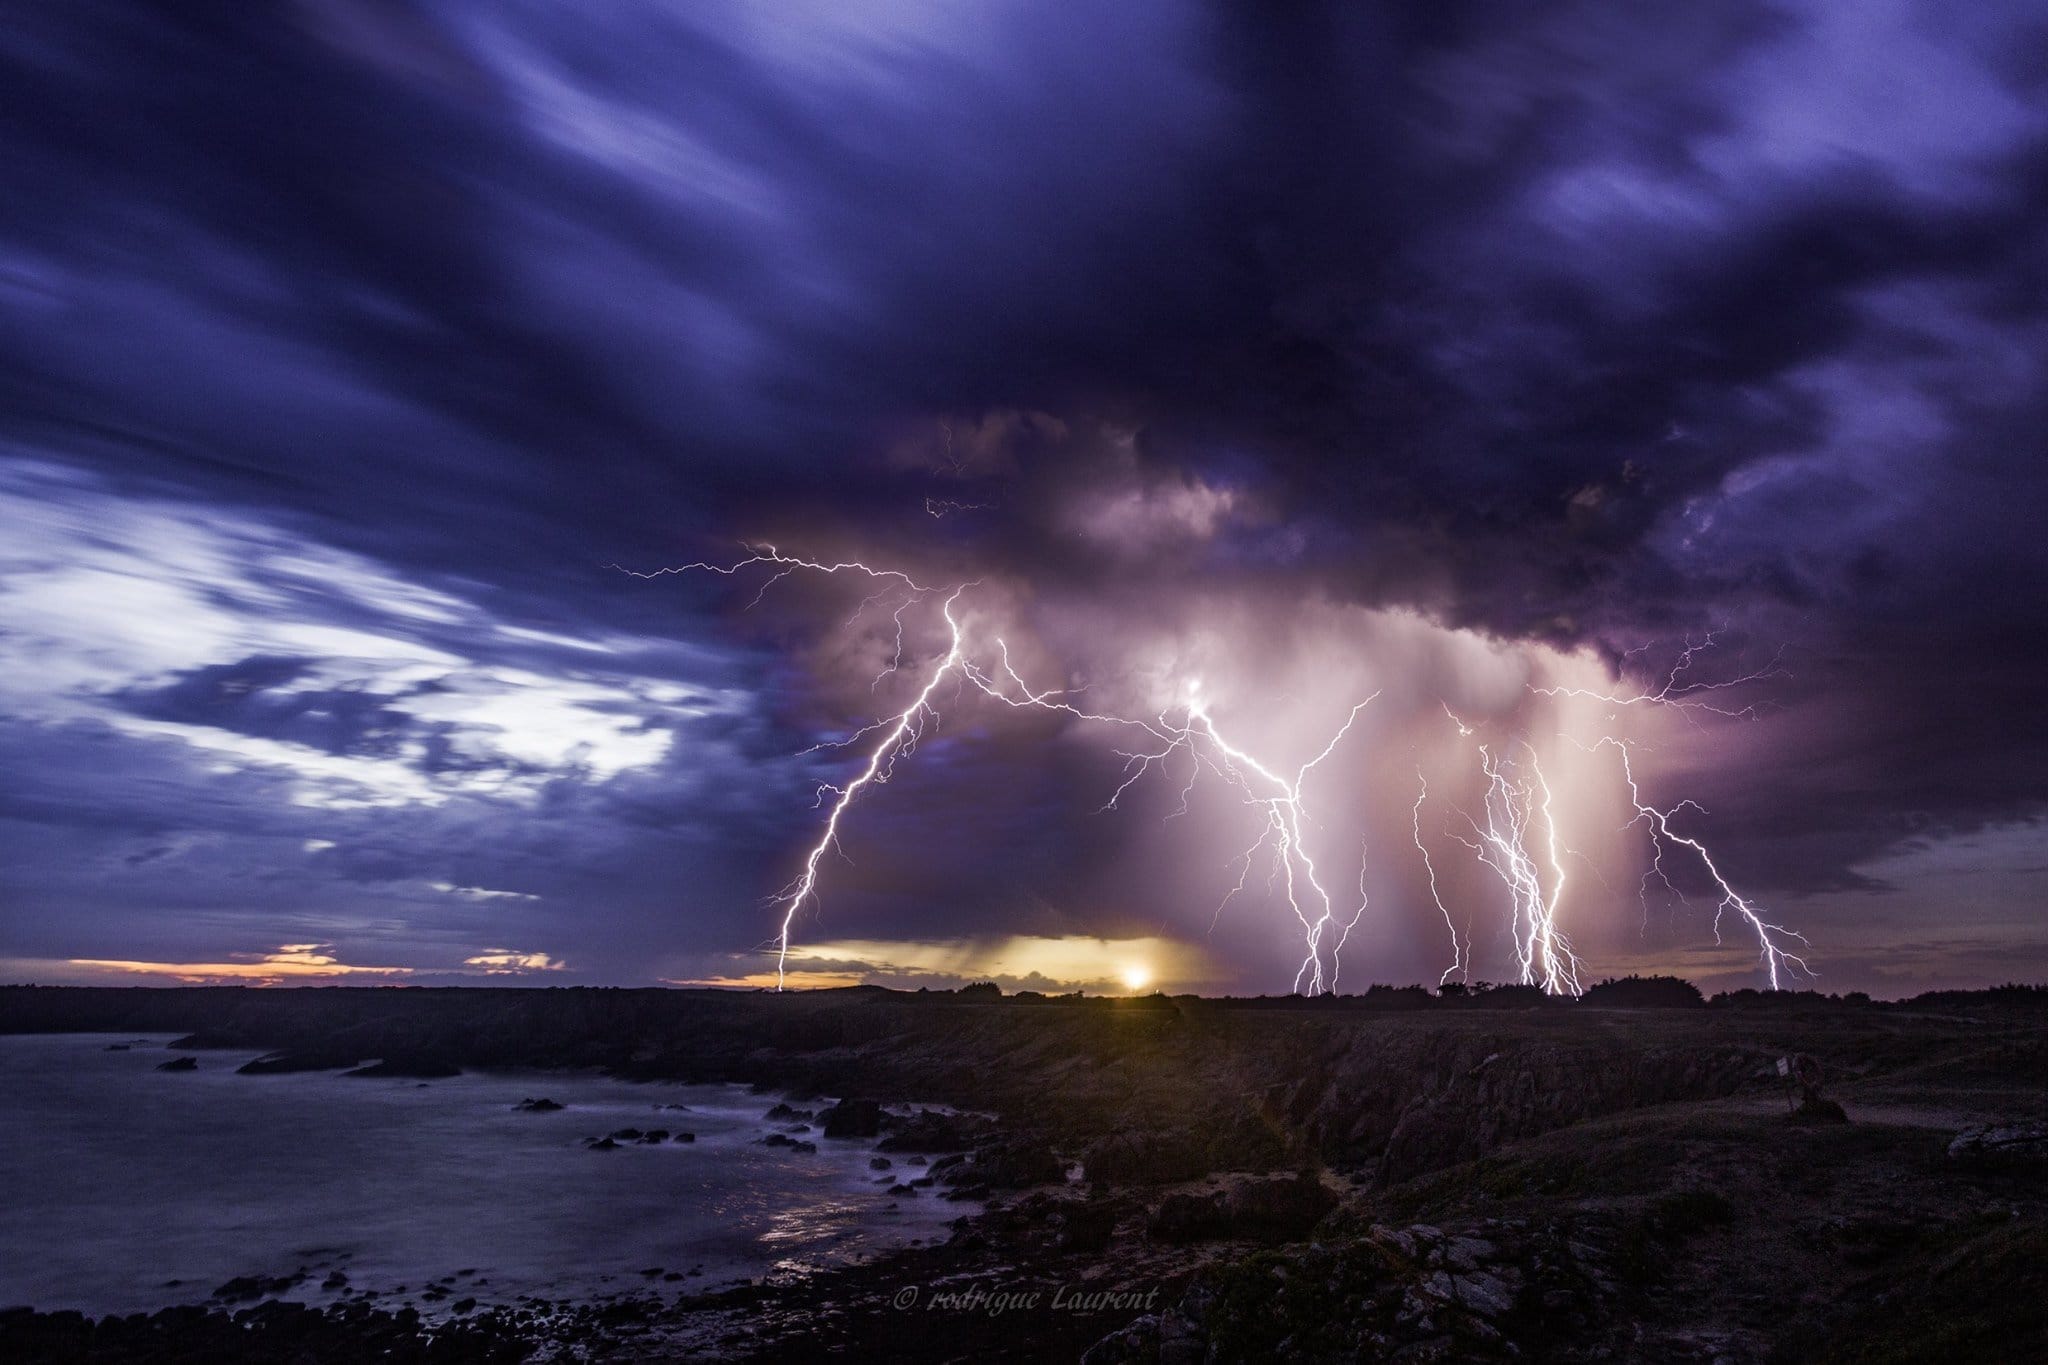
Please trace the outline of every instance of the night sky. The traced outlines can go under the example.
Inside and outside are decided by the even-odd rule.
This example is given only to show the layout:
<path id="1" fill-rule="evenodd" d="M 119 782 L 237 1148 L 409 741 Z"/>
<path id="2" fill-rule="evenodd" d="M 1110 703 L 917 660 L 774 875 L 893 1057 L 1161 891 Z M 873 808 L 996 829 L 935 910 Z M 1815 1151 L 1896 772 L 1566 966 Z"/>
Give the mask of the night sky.
<path id="1" fill-rule="evenodd" d="M 1592 979 L 1675 970 L 1718 989 L 1765 984 L 1757 940 L 1680 848 L 1659 866 L 1620 769 L 1769 921 L 1805 935 L 1813 988 L 1886 994 L 2048 976 L 2043 606 L 2048 563 L 2048 12 L 2023 3 L 1229 5 L 985 3 L 66 3 L 9 6 L 0 61 L 0 980 L 772 983 L 781 890 L 879 735 L 820 750 L 902 710 L 944 663 L 952 587 L 972 660 L 1011 697 L 1056 688 L 1087 712 L 1185 723 L 1193 696 L 1258 761 L 1293 775 L 1372 697 L 1304 787 L 1305 835 L 1350 930 L 1340 989 L 1440 978 L 1463 936 L 1470 980 L 1517 979 L 1511 886 L 1484 862 L 1489 762 L 1556 789 L 1536 878 Z M 793 982 L 1121 988 L 1287 991 L 1304 949 L 1248 790 L 1182 752 L 1124 791 L 1135 729 L 993 699 L 958 673 L 941 679 L 917 744 L 853 804 L 792 934 Z M 714 573 L 759 546 L 910 575 Z"/>

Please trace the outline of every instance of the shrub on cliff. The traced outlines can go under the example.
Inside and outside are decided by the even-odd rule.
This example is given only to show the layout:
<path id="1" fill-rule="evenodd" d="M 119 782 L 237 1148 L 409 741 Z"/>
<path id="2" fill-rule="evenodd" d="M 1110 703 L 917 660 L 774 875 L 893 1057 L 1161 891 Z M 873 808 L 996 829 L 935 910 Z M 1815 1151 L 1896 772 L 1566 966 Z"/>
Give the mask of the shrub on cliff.
<path id="1" fill-rule="evenodd" d="M 1704 1006 L 1705 1000 L 1698 988 L 1688 981 L 1674 976 L 1632 976 L 1605 980 L 1587 989 L 1579 999 L 1584 1006 L 1612 1008 L 1699 1008 Z"/>

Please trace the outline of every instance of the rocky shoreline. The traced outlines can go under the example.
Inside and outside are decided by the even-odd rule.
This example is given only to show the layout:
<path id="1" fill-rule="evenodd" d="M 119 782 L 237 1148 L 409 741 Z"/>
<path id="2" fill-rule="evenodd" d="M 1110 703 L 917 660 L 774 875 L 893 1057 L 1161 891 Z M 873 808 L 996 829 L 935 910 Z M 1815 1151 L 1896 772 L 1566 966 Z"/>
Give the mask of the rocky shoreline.
<path id="1" fill-rule="evenodd" d="M 0 1030 L 187 1031 L 180 1044 L 272 1049 L 274 1066 L 397 1067 L 602 1066 L 623 1077 L 751 1082 L 763 1095 L 764 1142 L 867 1141 L 875 1183 L 893 1197 L 985 1200 L 939 1242 L 799 1279 L 698 1294 L 624 1293 L 602 1301 L 477 1307 L 443 1292 L 416 1308 L 353 1300 L 318 1309 L 277 1301 L 291 1286 L 246 1286 L 266 1299 L 104 1319 L 16 1310 L 0 1315 L 0 1352 L 10 1359 L 245 1360 L 1062 1359 L 1096 1362 L 1234 1360 L 1909 1360 L 1937 1346 L 2001 1359 L 2048 1344 L 2043 1291 L 2048 1010 L 2025 994 L 1882 1007 L 1810 996 L 1685 1010 L 1292 1008 L 1183 1000 L 1050 1003 L 852 991 L 788 997 L 609 991 L 38 991 L 0 990 Z M 1795 1113 L 1773 1063 L 1789 1053 L 1818 1059 L 1852 1122 L 1820 1124 Z M 601 1151 L 647 1143 L 650 1128 L 592 1134 Z M 906 1109 L 914 1095 L 960 1111 Z"/>

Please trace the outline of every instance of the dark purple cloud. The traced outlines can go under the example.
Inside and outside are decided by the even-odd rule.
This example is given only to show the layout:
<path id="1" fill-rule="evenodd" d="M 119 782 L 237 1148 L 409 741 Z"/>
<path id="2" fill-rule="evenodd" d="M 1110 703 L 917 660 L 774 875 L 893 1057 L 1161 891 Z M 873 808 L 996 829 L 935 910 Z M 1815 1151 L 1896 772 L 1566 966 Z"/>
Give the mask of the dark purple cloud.
<path id="1" fill-rule="evenodd" d="M 1039 593 L 1046 640 L 1076 615 L 1194 628 L 1216 601 L 1334 599 L 1510 640 L 1593 649 L 1653 678 L 1690 636 L 1720 630 L 1722 677 L 1780 658 L 1784 669 L 1741 694 L 1766 714 L 1725 746 L 1670 754 L 1672 783 L 1710 807 L 1729 867 L 1769 892 L 1879 897 L 1886 851 L 2038 819 L 2048 758 L 2036 706 L 2048 507 L 2048 144 L 2041 18 L 2028 6 L 1875 5 L 1283 7 L 822 6 L 769 23 L 747 6 L 370 5 L 351 0 L 153 10 L 88 0 L 21 12 L 0 37 L 0 433 L 25 475 L 1 488 L 20 523 L 2 728 L 22 772 L 0 818 L 24 915 L 0 955 L 114 957 L 125 934 L 231 949 L 267 916 L 387 917 L 636 978 L 649 959 L 742 949 L 814 820 L 807 793 L 843 768 L 795 750 L 868 714 L 824 637 L 846 604 L 812 584 L 743 612 L 750 591 L 619 575 L 774 535 Z M 833 924 L 872 937 L 931 932 L 937 902 L 973 932 L 997 932 L 1029 903 L 1082 926 L 1149 922 L 1129 828 L 1087 818 L 1115 760 L 1049 732 L 963 717 L 864 819 Z M 112 542 L 128 555 L 86 582 L 60 570 Z M 432 812 L 336 802 L 351 781 Z M 115 600 L 71 641 L 49 613 Z M 181 648 L 142 629 L 164 612 L 192 624 Z M 128 652 L 93 655 L 95 620 Z"/>

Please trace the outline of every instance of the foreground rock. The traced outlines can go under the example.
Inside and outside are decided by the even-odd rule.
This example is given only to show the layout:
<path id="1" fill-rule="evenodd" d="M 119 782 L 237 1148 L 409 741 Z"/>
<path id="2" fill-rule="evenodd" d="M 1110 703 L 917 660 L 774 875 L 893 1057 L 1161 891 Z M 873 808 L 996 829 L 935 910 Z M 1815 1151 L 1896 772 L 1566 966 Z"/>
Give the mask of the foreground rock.
<path id="1" fill-rule="evenodd" d="M 1138 1318 L 1098 1342 L 1081 1357 L 1087 1365 L 1218 1360 L 1501 1361 L 1544 1357 L 1544 1346 L 1582 1334 L 1610 1314 L 1618 1294 L 1604 1232 L 1581 1227 L 1575 1236 L 1501 1219 L 1456 1232 L 1421 1224 L 1398 1228 L 1376 1226 L 1347 1241 L 1229 1263 L 1201 1271 L 1173 1306 Z M 1271 1209 L 1301 1197 L 1261 1191 L 1246 1203 L 1247 1211 Z"/>
<path id="2" fill-rule="evenodd" d="M 2034 1122 L 2008 1125 L 1979 1125 L 1959 1133 L 1947 1146 L 1947 1156 L 1957 1160 L 2007 1160 L 2048 1162 L 2048 1123 Z"/>

